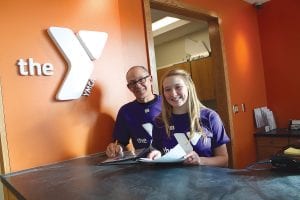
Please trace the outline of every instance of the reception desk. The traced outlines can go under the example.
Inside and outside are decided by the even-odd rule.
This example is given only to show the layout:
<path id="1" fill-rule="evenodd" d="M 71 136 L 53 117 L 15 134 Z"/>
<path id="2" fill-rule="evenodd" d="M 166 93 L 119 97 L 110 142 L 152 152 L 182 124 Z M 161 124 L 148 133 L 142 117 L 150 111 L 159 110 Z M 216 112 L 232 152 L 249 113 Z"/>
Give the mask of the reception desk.
<path id="1" fill-rule="evenodd" d="M 245 200 L 274 199 L 300 199 L 300 173 L 290 172 L 286 172 L 268 169 L 264 170 L 237 170 L 222 168 L 199 166 L 167 165 L 131 164 L 98 166 L 97 164 L 106 158 L 100 155 L 93 155 L 46 166 L 21 171 L 1 176 L 2 183 L 19 199 L 36 200 L 93 200 L 106 199 L 110 200 L 127 199 L 155 199 L 159 200 L 170 199 L 189 199 L 193 200 L 198 199 L 212 200 L 217 199 Z"/>

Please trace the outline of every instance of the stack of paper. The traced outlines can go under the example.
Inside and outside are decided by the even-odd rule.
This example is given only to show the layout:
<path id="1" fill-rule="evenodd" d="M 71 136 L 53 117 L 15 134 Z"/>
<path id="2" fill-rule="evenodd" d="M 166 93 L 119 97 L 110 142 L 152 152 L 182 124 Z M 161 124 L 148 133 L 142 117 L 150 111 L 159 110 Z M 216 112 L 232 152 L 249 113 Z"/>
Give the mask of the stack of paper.
<path id="1" fill-rule="evenodd" d="M 272 111 L 266 107 L 262 107 L 260 108 L 256 108 L 255 107 L 254 112 L 256 123 L 256 127 L 259 128 L 268 126 L 269 130 L 277 129 L 275 128 L 277 127 L 276 124 L 275 119 Z"/>
<path id="2" fill-rule="evenodd" d="M 262 115 L 262 113 L 261 108 L 255 108 L 254 111 L 255 119 L 256 123 L 256 127 L 259 128 L 266 126 L 266 124 Z"/>

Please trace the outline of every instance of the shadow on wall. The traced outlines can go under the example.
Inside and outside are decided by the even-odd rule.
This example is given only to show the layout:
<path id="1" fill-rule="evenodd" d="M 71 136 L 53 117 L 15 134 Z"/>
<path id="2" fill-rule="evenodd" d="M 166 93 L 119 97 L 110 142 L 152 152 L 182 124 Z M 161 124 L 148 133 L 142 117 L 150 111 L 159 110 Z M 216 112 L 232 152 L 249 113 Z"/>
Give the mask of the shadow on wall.
<path id="1" fill-rule="evenodd" d="M 98 84 L 95 84 L 91 92 L 90 96 L 86 97 L 81 97 L 82 100 L 78 101 L 78 103 L 74 106 L 81 111 L 75 113 L 81 113 L 80 119 L 80 123 L 86 123 L 89 127 L 87 131 L 86 145 L 86 153 L 89 154 L 105 151 L 107 145 L 111 142 L 113 127 L 115 122 L 112 116 L 102 111 L 102 97 L 101 90 Z"/>

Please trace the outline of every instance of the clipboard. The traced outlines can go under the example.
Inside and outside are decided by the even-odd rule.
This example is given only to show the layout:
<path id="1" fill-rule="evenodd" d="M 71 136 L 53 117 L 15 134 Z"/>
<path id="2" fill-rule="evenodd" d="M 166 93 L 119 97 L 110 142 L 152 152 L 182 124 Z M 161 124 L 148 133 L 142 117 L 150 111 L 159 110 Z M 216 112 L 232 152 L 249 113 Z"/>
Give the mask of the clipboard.
<path id="1" fill-rule="evenodd" d="M 149 153 L 150 149 L 151 148 L 144 148 L 140 149 L 136 149 L 134 153 L 134 154 L 130 151 L 125 151 L 123 152 L 123 156 L 119 156 L 112 158 L 108 158 L 105 160 L 97 164 L 98 165 L 116 165 L 127 164 L 131 164 L 138 163 L 138 159 L 139 159 L 146 156 Z"/>

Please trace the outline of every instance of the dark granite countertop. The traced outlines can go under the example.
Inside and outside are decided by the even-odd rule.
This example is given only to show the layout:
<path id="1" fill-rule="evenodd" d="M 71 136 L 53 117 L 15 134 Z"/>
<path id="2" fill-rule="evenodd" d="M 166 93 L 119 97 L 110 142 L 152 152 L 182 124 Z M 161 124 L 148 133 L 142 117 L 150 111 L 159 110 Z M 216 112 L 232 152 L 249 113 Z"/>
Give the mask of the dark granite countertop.
<path id="1" fill-rule="evenodd" d="M 246 200 L 275 199 L 300 199 L 300 173 L 279 171 L 270 169 L 260 170 L 237 170 L 222 168 L 199 166 L 185 166 L 181 164 L 171 165 L 130 164 L 116 165 L 106 165 L 102 166 L 96 165 L 106 157 L 99 155 L 92 155 L 55 164 L 26 170 L 9 174 L 2 175 L 1 179 L 5 186 L 15 194 L 19 199 L 38 200 L 90 200 L 107 199 L 111 200 L 126 199 L 155 199 L 159 200 L 170 199 L 189 199 L 193 200 L 197 199 L 214 200 L 221 199 L 225 200 L 240 199 Z"/>

